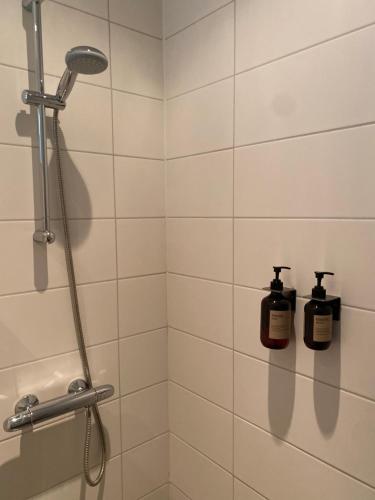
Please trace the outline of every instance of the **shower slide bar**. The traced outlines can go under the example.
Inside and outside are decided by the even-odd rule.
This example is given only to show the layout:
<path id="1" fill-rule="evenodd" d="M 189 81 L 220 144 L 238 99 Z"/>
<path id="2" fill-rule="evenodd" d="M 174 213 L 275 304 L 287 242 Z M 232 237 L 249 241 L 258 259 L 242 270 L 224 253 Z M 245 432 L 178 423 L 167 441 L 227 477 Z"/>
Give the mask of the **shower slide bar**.
<path id="1" fill-rule="evenodd" d="M 24 397 L 15 405 L 15 414 L 4 421 L 3 427 L 6 432 L 12 432 L 17 431 L 38 423 L 43 422 L 76 410 L 91 406 L 113 396 L 114 392 L 114 387 L 110 384 L 89 388 L 86 382 L 80 378 L 72 382 L 69 386 L 67 395 L 59 397 L 40 403 L 37 397 L 31 394 Z"/>
<path id="2" fill-rule="evenodd" d="M 51 230 L 50 225 L 49 206 L 48 183 L 48 168 L 47 151 L 46 128 L 46 115 L 45 110 L 47 102 L 42 101 L 38 102 L 25 101 L 26 97 L 32 98 L 36 95 L 44 95 L 45 90 L 44 81 L 43 49 L 42 40 L 41 2 L 44 0 L 23 0 L 23 7 L 32 12 L 33 18 L 34 47 L 35 55 L 35 64 L 36 92 L 28 91 L 23 91 L 23 99 L 26 104 L 36 105 L 37 113 L 37 126 L 39 153 L 39 160 L 41 165 L 43 197 L 42 196 L 43 215 L 41 224 L 41 228 L 36 230 L 33 237 L 34 241 L 41 243 L 53 243 L 55 240 L 55 235 Z"/>

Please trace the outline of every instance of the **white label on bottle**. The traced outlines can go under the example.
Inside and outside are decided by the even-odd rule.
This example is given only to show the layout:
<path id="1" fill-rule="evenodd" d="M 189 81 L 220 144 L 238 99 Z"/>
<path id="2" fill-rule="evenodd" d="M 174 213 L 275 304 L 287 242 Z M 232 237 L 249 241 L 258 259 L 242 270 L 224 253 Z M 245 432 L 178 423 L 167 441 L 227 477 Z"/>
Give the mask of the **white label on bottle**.
<path id="1" fill-rule="evenodd" d="M 330 342 L 332 339 L 332 326 L 333 328 L 332 319 L 333 321 L 332 315 L 314 315 L 313 330 L 313 341 L 318 342 Z"/>
<path id="2" fill-rule="evenodd" d="M 269 339 L 289 339 L 290 334 L 291 322 L 291 310 L 284 311 L 280 311 L 272 310 L 270 311 L 269 334 Z"/>

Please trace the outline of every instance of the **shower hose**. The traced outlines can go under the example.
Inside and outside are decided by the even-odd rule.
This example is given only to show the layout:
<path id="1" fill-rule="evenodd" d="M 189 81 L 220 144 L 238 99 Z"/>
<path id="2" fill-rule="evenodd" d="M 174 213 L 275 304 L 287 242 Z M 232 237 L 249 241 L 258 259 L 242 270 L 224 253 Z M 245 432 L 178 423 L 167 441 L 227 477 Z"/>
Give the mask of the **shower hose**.
<path id="1" fill-rule="evenodd" d="M 59 117 L 58 110 L 55 110 L 53 116 L 53 137 L 56 156 L 58 189 L 60 198 L 64 236 L 64 247 L 67 270 L 73 314 L 78 345 L 83 368 L 84 375 L 89 388 L 92 388 L 92 380 L 87 355 L 81 318 L 77 292 L 77 287 L 73 259 L 72 254 L 71 241 L 67 217 L 61 156 L 58 132 Z M 103 477 L 105 472 L 106 462 L 106 447 L 103 424 L 98 408 L 97 403 L 91 407 L 86 407 L 86 427 L 84 449 L 83 466 L 85 479 L 88 485 L 93 487 L 99 484 Z M 100 450 L 101 456 L 100 469 L 95 479 L 91 477 L 89 464 L 92 424 L 92 414 L 97 423 L 98 433 L 98 438 L 100 442 Z"/>

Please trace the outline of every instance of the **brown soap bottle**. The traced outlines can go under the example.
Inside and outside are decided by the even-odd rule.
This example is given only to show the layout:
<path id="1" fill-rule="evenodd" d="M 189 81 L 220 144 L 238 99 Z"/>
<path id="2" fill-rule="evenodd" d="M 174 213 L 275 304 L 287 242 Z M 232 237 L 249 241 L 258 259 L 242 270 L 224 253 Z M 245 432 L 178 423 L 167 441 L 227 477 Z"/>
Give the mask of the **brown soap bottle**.
<path id="1" fill-rule="evenodd" d="M 272 349 L 283 349 L 288 347 L 292 323 L 291 302 L 284 297 L 283 292 L 283 282 L 279 279 L 279 275 L 282 269 L 290 269 L 290 267 L 282 266 L 274 266 L 275 277 L 270 285 L 271 292 L 268 296 L 264 297 L 261 303 L 261 331 L 260 336 L 263 346 Z"/>
<path id="2" fill-rule="evenodd" d="M 326 296 L 326 290 L 321 284 L 322 280 L 325 275 L 335 275 L 331 272 L 314 272 L 317 279 L 317 284 L 312 290 L 311 299 L 304 307 L 305 316 L 304 331 L 304 342 L 307 347 L 314 350 L 326 350 L 330 345 L 332 340 L 333 322 L 333 307 L 325 302 Z"/>

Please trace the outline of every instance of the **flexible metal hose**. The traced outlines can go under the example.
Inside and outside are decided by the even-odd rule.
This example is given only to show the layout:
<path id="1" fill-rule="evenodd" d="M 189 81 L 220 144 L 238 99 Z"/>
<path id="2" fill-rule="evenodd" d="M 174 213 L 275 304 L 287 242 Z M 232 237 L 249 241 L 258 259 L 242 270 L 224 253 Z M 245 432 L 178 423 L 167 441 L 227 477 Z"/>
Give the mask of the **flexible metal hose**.
<path id="1" fill-rule="evenodd" d="M 71 242 L 66 209 L 64 190 L 64 183 L 60 148 L 58 132 L 58 110 L 55 110 L 53 116 L 53 137 L 56 156 L 57 172 L 57 180 L 61 207 L 63 228 L 64 232 L 64 246 L 67 270 L 73 314 L 79 350 L 80 354 L 85 378 L 90 388 L 92 388 L 92 379 L 86 349 L 77 292 L 77 287 L 71 246 Z M 103 425 L 97 404 L 86 409 L 86 430 L 84 448 L 84 458 L 83 462 L 85 479 L 88 485 L 93 487 L 98 485 L 104 476 L 106 464 L 106 446 Z M 100 468 L 96 478 L 92 479 L 90 473 L 89 461 L 92 423 L 92 412 L 97 423 L 100 444 L 101 458 Z"/>

